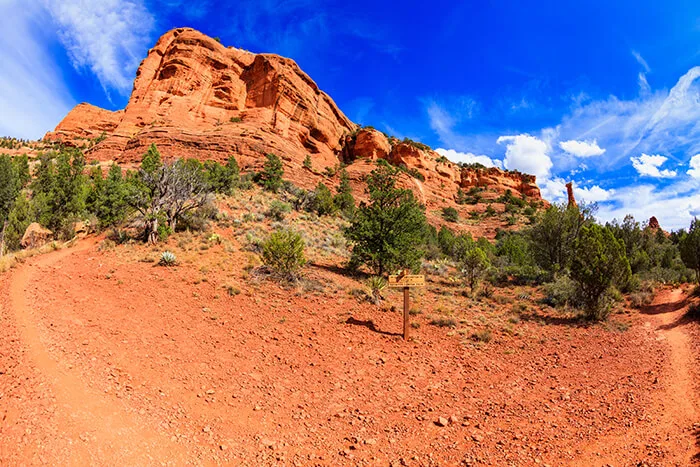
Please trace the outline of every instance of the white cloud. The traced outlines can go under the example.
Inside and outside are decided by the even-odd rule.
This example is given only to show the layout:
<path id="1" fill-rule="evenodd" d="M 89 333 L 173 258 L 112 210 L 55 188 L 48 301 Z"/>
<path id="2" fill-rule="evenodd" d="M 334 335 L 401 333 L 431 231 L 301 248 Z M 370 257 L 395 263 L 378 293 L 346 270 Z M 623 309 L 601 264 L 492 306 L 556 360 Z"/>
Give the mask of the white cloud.
<path id="1" fill-rule="evenodd" d="M 628 214 L 632 214 L 637 220 L 644 221 L 655 215 L 663 228 L 669 230 L 676 230 L 682 228 L 688 228 L 690 222 L 700 210 L 700 195 L 698 188 L 697 180 L 689 180 L 673 184 L 663 189 L 648 184 L 623 187 L 618 189 L 612 202 L 601 204 L 598 213 L 598 219 L 604 222 L 615 218 L 621 219 Z"/>
<path id="2" fill-rule="evenodd" d="M 51 29 L 45 26 L 50 20 L 40 5 L 20 0 L 0 0 L 0 62 L 2 66 L 0 73 L 0 135 L 14 136 L 29 139 L 40 139 L 45 132 L 55 127 L 75 103 L 64 83 L 49 49 L 52 40 Z"/>
<path id="3" fill-rule="evenodd" d="M 126 96 L 131 90 L 136 69 L 151 43 L 151 35 L 154 25 L 154 18 L 141 0 L 44 0 L 45 4 L 58 26 L 59 37 L 69 53 L 73 66 L 77 69 L 88 69 L 95 74 L 108 95 L 110 90 L 115 90 Z"/>
<path id="4" fill-rule="evenodd" d="M 574 191 L 576 198 L 583 202 L 594 203 L 609 201 L 617 191 L 613 189 L 604 189 L 597 185 L 587 188 L 579 187 L 574 183 Z"/>
<path id="5" fill-rule="evenodd" d="M 596 203 L 610 201 L 616 193 L 616 189 L 605 189 L 597 185 L 589 187 L 583 187 L 574 181 L 573 184 L 575 198 L 580 203 L 584 202 L 589 203 Z M 568 198 L 565 179 L 558 177 L 544 180 L 540 183 L 540 186 L 543 197 L 549 201 L 557 203 L 562 203 L 567 202 Z"/>
<path id="6" fill-rule="evenodd" d="M 439 148 L 434 151 L 455 163 L 465 163 L 469 164 L 474 163 L 479 163 L 487 167 L 495 167 L 502 168 L 502 161 L 495 159 L 493 159 L 485 155 L 477 155 L 470 153 L 459 152 L 452 149 L 447 149 Z"/>
<path id="7" fill-rule="evenodd" d="M 506 155 L 504 161 L 504 168 L 511 170 L 518 170 L 522 172 L 534 175 L 541 179 L 545 179 L 549 177 L 553 165 L 552 161 L 548 155 L 549 148 L 548 144 L 544 141 L 528 134 L 523 134 L 514 136 L 502 136 L 497 139 L 498 144 L 506 143 Z"/>
<path id="8" fill-rule="evenodd" d="M 689 162 L 690 169 L 686 172 L 692 177 L 698 179 L 700 179 L 700 154 L 697 154 L 691 158 Z"/>
<path id="9" fill-rule="evenodd" d="M 678 172 L 670 170 L 658 170 L 668 159 L 667 157 L 660 155 L 651 155 L 643 154 L 638 157 L 631 157 L 630 159 L 634 168 L 635 168 L 640 175 L 658 178 L 672 178 L 676 176 Z"/>
<path id="10" fill-rule="evenodd" d="M 607 151 L 598 145 L 596 140 L 590 141 L 567 140 L 559 143 L 559 147 L 566 152 L 577 157 L 583 158 L 603 155 Z"/>

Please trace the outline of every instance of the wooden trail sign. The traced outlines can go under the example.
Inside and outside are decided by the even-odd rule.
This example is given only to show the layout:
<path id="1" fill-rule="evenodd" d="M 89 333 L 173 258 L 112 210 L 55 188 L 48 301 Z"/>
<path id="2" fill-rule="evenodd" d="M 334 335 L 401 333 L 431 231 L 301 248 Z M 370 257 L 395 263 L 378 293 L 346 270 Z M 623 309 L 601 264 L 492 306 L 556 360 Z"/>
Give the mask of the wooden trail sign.
<path id="1" fill-rule="evenodd" d="M 389 276 L 388 286 L 395 288 L 403 288 L 404 303 L 403 324 L 403 336 L 404 340 L 408 340 L 409 332 L 409 322 L 410 298 L 409 289 L 412 287 L 421 287 L 425 286 L 425 279 L 424 275 L 417 275 L 407 274 L 404 270 L 398 274 Z"/>

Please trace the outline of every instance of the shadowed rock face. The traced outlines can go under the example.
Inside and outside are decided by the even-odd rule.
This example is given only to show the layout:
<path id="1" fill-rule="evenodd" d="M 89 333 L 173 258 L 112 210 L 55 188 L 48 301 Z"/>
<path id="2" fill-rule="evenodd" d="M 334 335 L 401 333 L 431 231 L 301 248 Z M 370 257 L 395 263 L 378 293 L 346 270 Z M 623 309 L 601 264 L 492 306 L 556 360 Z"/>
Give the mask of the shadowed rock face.
<path id="1" fill-rule="evenodd" d="M 270 54 L 257 54 L 223 45 L 198 31 L 185 28 L 170 31 L 161 37 L 140 65 L 129 102 L 124 110 L 113 112 L 85 104 L 76 106 L 46 139 L 80 146 L 88 139 L 106 137 L 87 151 L 88 160 L 113 161 L 127 165 L 139 163 L 150 144 L 155 143 L 165 158 L 177 157 L 224 161 L 231 155 L 235 156 L 243 170 L 258 170 L 264 162 L 266 153 L 278 154 L 285 166 L 285 178 L 304 188 L 311 188 L 320 180 L 329 179 L 324 170 L 345 162 L 357 197 L 363 197 L 362 177 L 374 168 L 377 159 L 384 159 L 395 165 L 405 166 L 414 176 L 404 175 L 401 180 L 430 210 L 453 204 L 459 189 L 481 187 L 493 192 L 493 199 L 506 190 L 536 200 L 542 199 L 534 176 L 492 168 L 462 168 L 446 160 L 426 146 L 411 142 L 403 142 L 370 128 L 359 129 L 293 60 Z M 307 155 L 312 159 L 312 169 L 304 168 L 303 162 Z M 336 180 L 325 180 L 326 185 L 335 186 Z"/>

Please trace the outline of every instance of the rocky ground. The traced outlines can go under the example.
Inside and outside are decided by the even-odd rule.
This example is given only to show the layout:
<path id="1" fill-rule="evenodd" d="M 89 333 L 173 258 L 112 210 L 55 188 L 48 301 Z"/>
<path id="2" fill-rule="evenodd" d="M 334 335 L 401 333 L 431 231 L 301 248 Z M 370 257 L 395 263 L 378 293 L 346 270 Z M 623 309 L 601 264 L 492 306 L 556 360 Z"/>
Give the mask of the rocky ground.
<path id="1" fill-rule="evenodd" d="M 461 298 L 461 289 L 438 277 L 430 279 L 427 289 L 416 292 L 411 341 L 402 341 L 398 294 L 390 291 L 382 308 L 354 298 L 358 284 L 329 261 L 313 260 L 304 283 L 288 289 L 254 274 L 249 253 L 225 243 L 211 246 L 180 238 L 182 264 L 172 269 L 155 266 L 156 251 L 133 244 L 100 251 L 98 240 L 85 240 L 74 247 L 35 257 L 0 277 L 0 465 L 61 464 L 408 465 L 615 465 L 684 466 L 698 461 L 699 416 L 697 402 L 700 325 L 682 318 L 688 303 L 683 290 L 664 289 L 650 308 L 616 314 L 608 325 L 585 325 L 548 307 L 540 306 L 529 289 L 496 289 L 491 298 Z M 433 325 L 440 317 L 453 320 L 451 328 Z"/>

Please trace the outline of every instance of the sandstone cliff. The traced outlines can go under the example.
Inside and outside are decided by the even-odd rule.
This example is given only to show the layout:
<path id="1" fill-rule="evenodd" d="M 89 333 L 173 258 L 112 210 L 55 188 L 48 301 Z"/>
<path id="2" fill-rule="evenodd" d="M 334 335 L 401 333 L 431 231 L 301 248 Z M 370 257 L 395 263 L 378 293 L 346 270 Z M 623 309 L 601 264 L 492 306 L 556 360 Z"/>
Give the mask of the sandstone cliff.
<path id="1" fill-rule="evenodd" d="M 87 158 L 104 162 L 113 161 L 127 165 L 138 163 L 150 144 L 156 143 L 164 157 L 181 157 L 223 161 L 234 154 L 244 171 L 260 169 L 266 153 L 276 153 L 285 162 L 285 177 L 304 188 L 310 188 L 333 172 L 325 170 L 346 163 L 357 196 L 363 197 L 362 176 L 374 168 L 376 159 L 384 159 L 407 170 L 402 182 L 428 207 L 429 215 L 440 221 L 435 209 L 453 204 L 459 190 L 477 187 L 485 190 L 484 199 L 495 199 L 506 190 L 534 200 L 541 200 L 540 193 L 533 176 L 495 169 L 463 168 L 445 159 L 424 145 L 410 141 L 399 141 L 371 128 L 360 128 L 348 119 L 337 106 L 294 61 L 272 54 L 256 54 L 223 45 L 217 41 L 193 29 L 183 28 L 170 31 L 160 38 L 139 67 L 130 99 L 124 110 L 113 112 L 85 104 L 78 105 L 45 139 L 80 146 L 89 140 Z M 307 155 L 311 157 L 312 169 L 303 168 L 303 162 Z M 485 210 L 485 206 L 458 207 L 465 210 Z M 336 183 L 331 180 L 325 180 L 330 187 Z"/>

